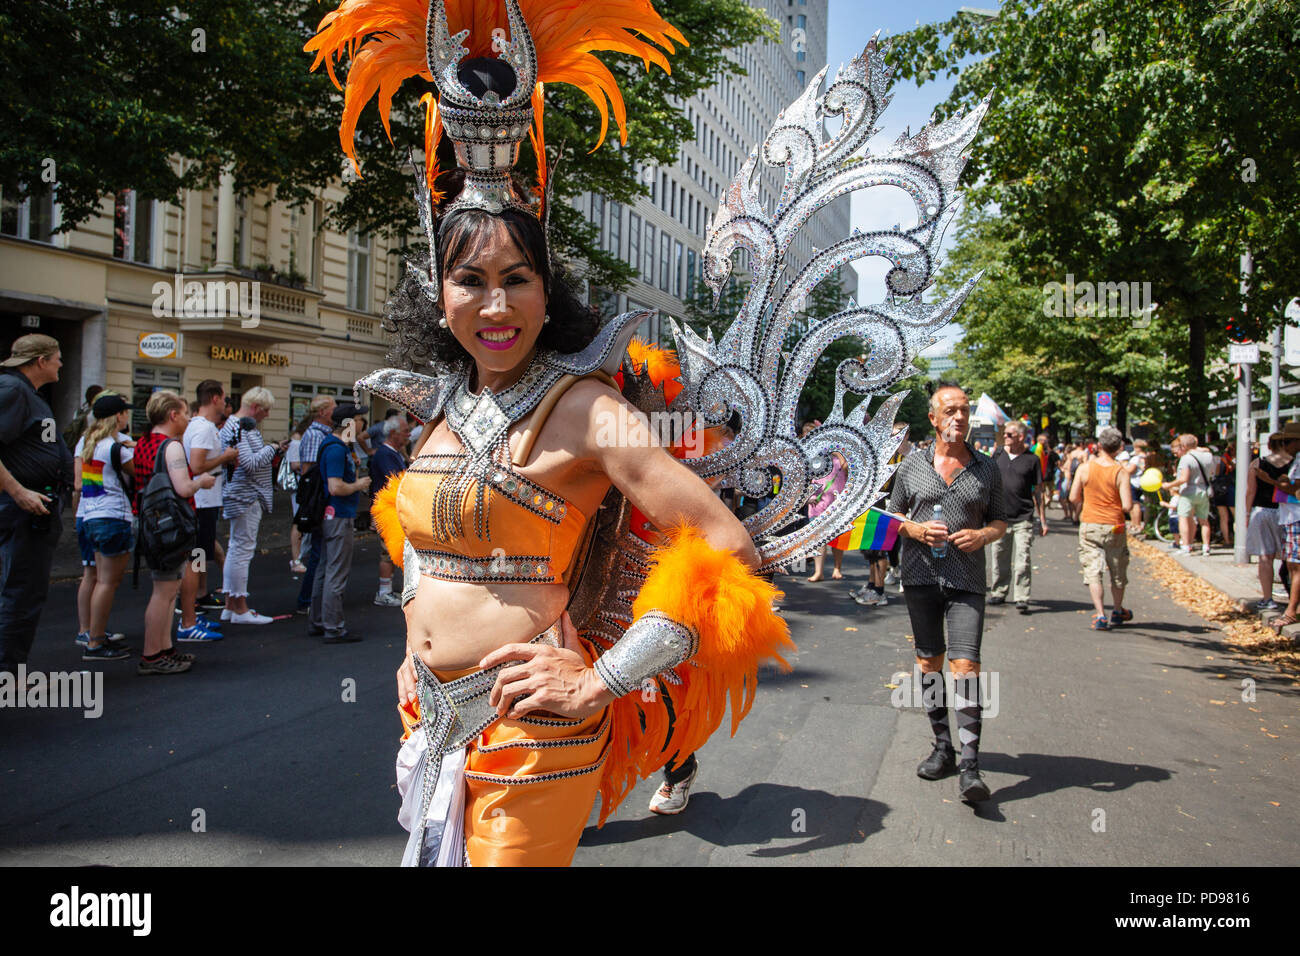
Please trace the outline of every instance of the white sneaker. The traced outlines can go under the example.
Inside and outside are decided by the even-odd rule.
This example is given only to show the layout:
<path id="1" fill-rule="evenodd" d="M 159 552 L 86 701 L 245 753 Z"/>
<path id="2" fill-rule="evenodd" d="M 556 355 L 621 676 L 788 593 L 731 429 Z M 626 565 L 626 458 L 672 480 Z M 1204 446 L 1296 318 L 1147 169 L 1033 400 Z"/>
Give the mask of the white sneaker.
<path id="1" fill-rule="evenodd" d="M 900 582 L 899 576 L 893 568 L 887 571 L 884 581 L 884 585 L 898 585 Z"/>
<path id="2" fill-rule="evenodd" d="M 868 586 L 854 596 L 855 601 L 861 605 L 866 606 L 877 606 L 887 603 L 883 592 L 877 592 Z"/>
<path id="3" fill-rule="evenodd" d="M 1191 546 L 1180 546 L 1179 550 L 1182 554 L 1191 556 Z"/>
<path id="4" fill-rule="evenodd" d="M 649 806 L 650 811 L 658 814 L 671 815 L 680 813 L 685 809 L 689 799 L 690 789 L 698 773 L 698 757 L 695 768 L 686 779 L 675 784 L 663 783 L 651 799 Z"/>
<path id="5" fill-rule="evenodd" d="M 251 609 L 245 613 L 233 614 L 229 619 L 231 623 L 240 624 L 267 624 L 272 622 L 273 618 L 261 614 Z"/>
<path id="6" fill-rule="evenodd" d="M 227 607 L 228 608 L 223 608 L 220 615 L 220 619 L 223 621 L 231 621 L 233 616 L 231 610 Z"/>
<path id="7" fill-rule="evenodd" d="M 387 591 L 379 591 L 374 595 L 373 603 L 378 606 L 397 607 L 401 607 L 401 597 L 389 590 Z"/>
<path id="8" fill-rule="evenodd" d="M 1206 547 L 1203 547 L 1201 553 L 1204 558 L 1210 556 L 1211 552 L 1210 548 Z"/>

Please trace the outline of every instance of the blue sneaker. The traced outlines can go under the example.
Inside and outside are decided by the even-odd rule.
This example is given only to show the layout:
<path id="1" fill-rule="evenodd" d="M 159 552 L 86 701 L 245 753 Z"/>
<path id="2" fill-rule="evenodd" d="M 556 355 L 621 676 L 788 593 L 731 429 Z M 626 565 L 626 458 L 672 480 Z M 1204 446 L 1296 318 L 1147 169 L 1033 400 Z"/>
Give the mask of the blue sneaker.
<path id="1" fill-rule="evenodd" d="M 89 643 L 89 632 L 81 632 L 76 636 L 75 643 L 82 647 L 88 647 Z"/>
<path id="2" fill-rule="evenodd" d="M 223 636 L 220 631 L 206 626 L 200 619 L 192 628 L 178 628 L 176 634 L 176 642 L 205 642 L 221 640 Z"/>

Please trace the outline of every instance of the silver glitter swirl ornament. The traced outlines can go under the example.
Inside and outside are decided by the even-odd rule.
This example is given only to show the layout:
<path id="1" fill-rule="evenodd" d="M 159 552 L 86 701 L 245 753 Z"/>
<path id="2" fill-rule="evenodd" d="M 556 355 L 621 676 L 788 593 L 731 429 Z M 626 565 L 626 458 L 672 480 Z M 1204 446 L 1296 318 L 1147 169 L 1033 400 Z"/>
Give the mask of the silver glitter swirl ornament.
<path id="1" fill-rule="evenodd" d="M 876 35 L 860 55 L 836 73 L 824 94 L 819 92 L 826 68 L 786 110 L 727 187 L 709 229 L 703 255 L 703 276 L 717 300 L 732 271 L 731 255 L 741 246 L 749 251 L 750 285 L 737 315 L 718 343 L 672 323 L 684 388 L 673 406 L 717 425 L 738 412 L 741 424 L 732 444 L 708 456 L 685 461 L 696 473 L 753 496 L 769 495 L 773 473 L 780 476 L 780 491 L 766 507 L 745 520 L 766 570 L 819 550 L 880 498 L 880 487 L 894 470 L 889 462 L 906 433 L 894 431 L 893 419 L 905 392 L 886 400 L 870 423 L 864 423 L 866 400 L 845 416 L 844 395 L 877 396 L 916 371 L 911 361 L 953 317 L 979 276 L 941 302 L 925 304 L 920 294 L 932 284 L 942 236 L 959 209 L 957 182 L 966 160 L 963 155 L 989 105 L 987 98 L 970 112 L 904 135 L 880 154 L 855 155 L 879 128 L 875 125 L 889 101 L 887 68 Z M 789 282 L 782 282 L 787 250 L 812 213 L 840 196 L 879 185 L 905 189 L 916 206 L 918 223 L 909 229 L 855 233 L 818 252 Z M 844 310 L 811 323 L 792 349 L 782 350 L 803 304 L 820 282 L 854 259 L 880 255 L 891 261 L 882 300 L 866 306 L 850 302 Z M 859 337 L 866 346 L 866 360 L 848 359 L 837 368 L 834 407 L 824 424 L 803 438 L 797 434 L 798 399 L 817 359 L 833 341 L 846 337 Z M 831 470 L 834 451 L 848 462 L 846 486 L 827 510 L 797 531 L 782 534 Z M 764 209 L 757 188 L 759 162 L 784 169 L 783 187 L 771 214 Z M 824 134 L 828 117 L 843 118 L 834 136 Z"/>

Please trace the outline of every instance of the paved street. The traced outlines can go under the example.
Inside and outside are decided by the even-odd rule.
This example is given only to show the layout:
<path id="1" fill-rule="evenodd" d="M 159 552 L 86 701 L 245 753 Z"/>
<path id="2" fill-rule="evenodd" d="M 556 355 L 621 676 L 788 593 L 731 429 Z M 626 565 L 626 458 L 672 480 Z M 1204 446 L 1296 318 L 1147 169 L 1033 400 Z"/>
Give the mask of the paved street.
<path id="1" fill-rule="evenodd" d="M 1135 624 L 1110 633 L 1091 632 L 1071 534 L 1061 528 L 1037 544 L 1033 615 L 991 607 L 984 647 L 985 669 L 997 673 L 997 717 L 985 717 L 982 764 L 994 798 L 977 810 L 956 800 L 956 779 L 925 783 L 913 771 L 928 751 L 928 726 L 922 711 L 891 706 L 891 676 L 911 668 L 910 626 L 900 595 L 880 610 L 860 608 L 847 597 L 866 572 L 859 556 L 849 556 L 846 581 L 812 584 L 787 576 L 785 612 L 800 649 L 792 675 L 765 674 L 756 706 L 734 740 L 721 733 L 701 753 L 700 779 L 685 815 L 657 818 L 644 809 L 656 783 L 644 782 L 602 830 L 588 829 L 574 862 L 581 865 L 1092 864 L 1149 865 L 1296 864 L 1300 825 L 1295 805 L 1300 692 L 1269 670 L 1231 655 L 1214 632 L 1145 580 L 1140 560 L 1130 569 Z M 231 627 L 221 644 L 187 646 L 201 657 L 192 673 L 172 679 L 138 678 L 131 663 L 94 665 L 106 674 L 104 716 L 85 720 L 79 711 L 0 710 L 4 746 L 0 864 L 395 864 L 404 844 L 392 779 L 397 733 L 393 673 L 403 645 L 400 610 L 372 607 L 376 545 L 369 538 L 357 548 L 347 623 L 368 638 L 361 644 L 327 647 L 306 636 L 303 617 L 260 627 Z M 47 671 L 79 670 L 73 584 L 55 585 L 30 666 Z M 290 611 L 295 587 L 281 553 L 258 556 L 252 569 L 253 606 L 266 614 Z M 148 582 L 121 592 L 113 621 L 137 646 Z M 1242 679 L 1255 681 L 1256 700 L 1242 701 Z M 355 702 L 344 701 L 346 681 L 355 681 Z"/>

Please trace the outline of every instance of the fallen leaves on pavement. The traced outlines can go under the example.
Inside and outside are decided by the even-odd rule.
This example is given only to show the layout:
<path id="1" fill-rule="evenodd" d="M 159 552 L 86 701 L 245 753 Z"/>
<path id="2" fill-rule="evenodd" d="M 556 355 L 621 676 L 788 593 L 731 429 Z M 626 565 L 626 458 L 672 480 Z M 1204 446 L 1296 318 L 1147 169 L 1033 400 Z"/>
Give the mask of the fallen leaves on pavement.
<path id="1" fill-rule="evenodd" d="M 1300 685 L 1300 650 L 1290 638 L 1281 635 L 1261 621 L 1257 614 L 1244 611 L 1227 595 L 1184 568 L 1175 560 L 1150 544 L 1130 537 L 1129 550 L 1147 565 L 1152 578 L 1169 589 L 1176 603 L 1201 617 L 1224 632 L 1230 645 L 1246 654 L 1266 661 Z"/>

